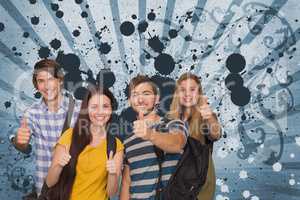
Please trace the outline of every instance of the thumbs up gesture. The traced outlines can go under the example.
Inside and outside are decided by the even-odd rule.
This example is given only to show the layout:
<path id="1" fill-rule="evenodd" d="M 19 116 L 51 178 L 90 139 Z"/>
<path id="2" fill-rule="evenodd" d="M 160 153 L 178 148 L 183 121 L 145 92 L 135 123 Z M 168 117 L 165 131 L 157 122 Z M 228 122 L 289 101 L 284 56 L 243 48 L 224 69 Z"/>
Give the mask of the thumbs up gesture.
<path id="1" fill-rule="evenodd" d="M 115 161 L 113 157 L 113 151 L 110 151 L 109 157 L 106 163 L 106 167 L 109 174 L 116 174 L 117 172 L 116 165 Z"/>
<path id="2" fill-rule="evenodd" d="M 141 138 L 145 140 L 149 140 L 150 138 L 151 132 L 152 130 L 148 128 L 147 122 L 144 118 L 144 114 L 143 112 L 139 112 L 139 119 L 133 122 L 133 133 L 134 133 L 136 137 Z"/>
<path id="3" fill-rule="evenodd" d="M 208 120 L 213 117 L 213 112 L 209 105 L 208 101 L 208 97 L 206 96 L 201 96 L 201 100 L 199 101 L 201 101 L 199 111 L 203 119 L 204 120 Z"/>
<path id="4" fill-rule="evenodd" d="M 28 126 L 27 119 L 25 118 L 23 118 L 21 122 L 21 125 L 17 132 L 16 141 L 17 144 L 25 145 L 29 143 L 31 134 L 30 135 L 30 130 Z"/>
<path id="5" fill-rule="evenodd" d="M 71 158 L 71 154 L 70 156 L 69 151 L 67 147 L 62 145 L 59 146 L 62 148 L 58 154 L 56 154 L 56 156 L 54 158 L 54 163 L 62 167 L 63 167 L 69 163 Z"/>

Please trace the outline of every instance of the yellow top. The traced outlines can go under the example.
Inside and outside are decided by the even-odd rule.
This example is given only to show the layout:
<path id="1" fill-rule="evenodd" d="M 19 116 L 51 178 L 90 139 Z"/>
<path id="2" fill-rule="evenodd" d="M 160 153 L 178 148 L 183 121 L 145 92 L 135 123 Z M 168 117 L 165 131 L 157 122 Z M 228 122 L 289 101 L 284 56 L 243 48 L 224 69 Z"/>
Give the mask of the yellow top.
<path id="1" fill-rule="evenodd" d="M 107 179 L 108 173 L 106 169 L 107 153 L 106 154 L 107 145 L 106 139 L 104 139 L 95 147 L 88 145 L 79 155 L 77 164 L 76 169 L 76 175 L 73 186 L 70 200 L 106 200 L 109 198 L 106 192 Z M 59 144 L 64 145 L 70 147 L 73 130 L 70 128 L 63 133 L 58 142 Z M 122 151 L 125 148 L 118 138 L 116 141 L 116 152 Z"/>

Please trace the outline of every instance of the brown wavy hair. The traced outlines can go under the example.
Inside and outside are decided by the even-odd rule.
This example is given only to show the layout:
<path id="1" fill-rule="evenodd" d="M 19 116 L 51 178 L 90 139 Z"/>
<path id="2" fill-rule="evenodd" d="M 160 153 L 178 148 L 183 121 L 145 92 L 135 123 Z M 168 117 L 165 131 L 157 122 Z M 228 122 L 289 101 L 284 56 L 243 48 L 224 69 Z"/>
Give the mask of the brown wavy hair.
<path id="1" fill-rule="evenodd" d="M 202 102 L 201 101 L 201 95 L 203 95 L 203 92 L 201 84 L 199 77 L 194 74 L 187 72 L 189 73 L 185 73 L 180 76 L 176 83 L 175 90 L 173 97 L 172 102 L 170 106 L 170 110 L 167 114 L 169 118 L 174 119 L 183 119 L 184 114 L 185 110 L 184 106 L 180 105 L 179 94 L 179 88 L 181 83 L 186 80 L 190 79 L 194 80 L 198 85 L 198 88 L 199 98 L 196 105 L 192 107 L 192 109 L 189 117 L 188 118 L 189 132 L 192 137 L 199 140 L 204 144 L 205 142 L 205 138 L 203 134 L 202 133 L 203 121 L 202 117 L 198 109 Z"/>
<path id="2" fill-rule="evenodd" d="M 36 81 L 37 75 L 40 71 L 46 71 L 50 73 L 53 77 L 62 81 L 64 80 L 64 75 L 62 71 L 62 69 L 59 63 L 58 64 L 55 60 L 49 59 L 43 59 L 39 61 L 34 65 L 34 69 L 32 78 L 32 82 L 36 90 L 38 88 L 37 79 Z"/>

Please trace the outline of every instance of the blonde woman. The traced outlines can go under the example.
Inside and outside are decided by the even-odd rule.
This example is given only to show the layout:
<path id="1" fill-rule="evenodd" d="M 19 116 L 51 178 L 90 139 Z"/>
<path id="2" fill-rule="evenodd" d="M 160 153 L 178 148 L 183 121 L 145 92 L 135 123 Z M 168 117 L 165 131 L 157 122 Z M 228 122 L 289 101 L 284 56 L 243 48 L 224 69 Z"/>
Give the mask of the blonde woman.
<path id="1" fill-rule="evenodd" d="M 210 145 L 210 149 L 212 154 L 212 146 L 213 142 L 219 139 L 221 135 L 221 129 L 216 114 L 212 110 L 208 104 L 207 97 L 203 95 L 203 92 L 199 78 L 195 75 L 191 73 L 185 73 L 181 75 L 176 84 L 175 92 L 173 98 L 170 108 L 169 117 L 175 119 L 180 119 L 188 123 L 190 136 L 200 141 L 201 143 Z M 198 195 L 197 199 L 202 200 L 210 200 L 214 198 L 215 186 L 216 182 L 215 171 L 212 156 L 213 155 L 209 154 L 209 161 L 208 172 L 206 181 Z"/>

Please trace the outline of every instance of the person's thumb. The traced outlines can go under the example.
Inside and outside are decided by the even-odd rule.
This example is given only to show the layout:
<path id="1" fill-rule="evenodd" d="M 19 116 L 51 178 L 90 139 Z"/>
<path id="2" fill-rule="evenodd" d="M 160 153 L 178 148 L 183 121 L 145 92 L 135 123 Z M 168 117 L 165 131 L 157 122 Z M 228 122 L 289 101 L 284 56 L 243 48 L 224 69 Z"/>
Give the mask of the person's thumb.
<path id="1" fill-rule="evenodd" d="M 70 156 L 68 146 L 64 145 L 65 153 L 65 154 Z"/>
<path id="2" fill-rule="evenodd" d="M 208 97 L 204 95 L 201 97 L 201 104 L 202 106 L 210 104 L 208 102 Z"/>
<path id="3" fill-rule="evenodd" d="M 144 118 L 144 113 L 143 112 L 139 112 L 139 120 L 143 120 Z"/>

